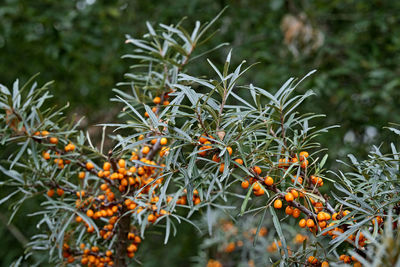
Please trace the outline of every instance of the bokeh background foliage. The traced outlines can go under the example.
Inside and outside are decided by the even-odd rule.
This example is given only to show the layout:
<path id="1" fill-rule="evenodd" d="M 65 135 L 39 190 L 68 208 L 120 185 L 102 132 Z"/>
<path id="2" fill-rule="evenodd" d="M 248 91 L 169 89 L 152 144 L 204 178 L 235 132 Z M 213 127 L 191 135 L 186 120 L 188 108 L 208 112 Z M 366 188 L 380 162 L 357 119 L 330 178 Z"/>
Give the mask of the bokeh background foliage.
<path id="1" fill-rule="evenodd" d="M 232 46 L 236 63 L 246 58 L 250 63 L 259 62 L 244 78 L 243 83 L 254 83 L 263 88 L 274 91 L 290 76 L 302 77 L 312 69 L 319 71 L 299 89 L 313 88 L 317 95 L 303 105 L 300 110 L 326 114 L 327 118 L 319 121 L 321 127 L 337 124 L 342 126 L 320 137 L 319 141 L 328 148 L 330 157 L 329 166 L 335 167 L 335 158 L 342 158 L 349 153 L 357 154 L 359 158 L 364 158 L 372 143 L 379 144 L 387 138 L 395 141 L 388 131 L 381 129 L 390 122 L 398 122 L 400 94 L 400 15 L 400 2 L 388 0 L 357 1 L 353 0 L 312 1 L 254 0 L 217 1 L 213 0 L 136 1 L 120 0 L 115 1 L 97 0 L 35 0 L 3 0 L 0 5 L 0 82 L 10 86 L 18 76 L 24 82 L 35 73 L 40 72 L 39 82 L 56 81 L 52 91 L 58 104 L 63 106 L 68 100 L 72 107 L 72 113 L 87 117 L 83 126 L 112 120 L 118 109 L 110 107 L 108 99 L 113 96 L 112 88 L 119 82 L 124 80 L 123 74 L 128 71 L 129 61 L 119 59 L 131 48 L 124 44 L 124 35 L 141 36 L 145 31 L 145 20 L 154 23 L 177 23 L 183 16 L 188 18 L 184 23 L 193 25 L 195 20 L 206 21 L 212 19 L 225 5 L 229 7 L 217 24 L 221 31 L 202 49 L 206 50 L 224 42 L 229 42 L 230 46 L 207 55 L 217 66 L 222 64 L 228 49 Z M 196 254 L 200 241 L 192 235 L 193 228 L 182 225 L 181 233 L 169 243 L 168 248 L 160 244 L 157 235 L 146 241 L 141 251 L 152 250 L 152 254 L 144 254 L 142 260 L 149 266 L 153 266 L 161 256 L 166 264 L 186 266 Z M 5 225 L 10 211 L 1 206 L 0 229 L 0 247 L 0 266 L 9 266 L 11 260 L 22 253 L 24 237 L 35 233 L 35 218 L 26 218 L 24 209 L 31 210 L 38 203 L 30 202 L 18 213 L 11 227 Z M 197 76 L 210 71 L 203 58 L 196 64 L 192 64 L 190 72 Z M 8 192 L 0 192 L 1 197 Z"/>

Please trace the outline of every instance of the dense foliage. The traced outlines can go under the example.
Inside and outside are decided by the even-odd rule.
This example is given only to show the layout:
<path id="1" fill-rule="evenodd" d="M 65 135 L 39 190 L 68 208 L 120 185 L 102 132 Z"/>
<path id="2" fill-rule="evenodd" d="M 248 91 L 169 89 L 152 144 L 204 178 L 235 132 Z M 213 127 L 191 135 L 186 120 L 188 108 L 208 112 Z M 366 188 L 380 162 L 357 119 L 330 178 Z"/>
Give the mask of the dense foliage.
<path id="1" fill-rule="evenodd" d="M 54 2 L 45 0 L 37 1 L 6 0 L 4 5 L 0 6 L 0 46 L 2 53 L 0 68 L 0 81 L 10 83 L 17 77 L 26 80 L 38 72 L 42 73 L 38 80 L 44 82 L 51 80 L 57 81 L 55 93 L 57 104 L 64 105 L 67 97 L 76 112 L 89 117 L 90 121 L 99 122 L 107 115 L 109 119 L 118 112 L 117 108 L 106 113 L 99 111 L 97 107 L 105 105 L 113 94 L 110 89 L 121 80 L 121 75 L 128 66 L 118 58 L 130 49 L 121 42 L 127 33 L 139 36 L 146 31 L 143 21 L 173 23 L 185 16 L 202 20 L 210 20 L 225 6 L 229 6 L 225 16 L 218 22 L 221 30 L 203 49 L 207 50 L 220 43 L 229 42 L 239 57 L 231 59 L 238 64 L 242 58 L 261 63 L 244 78 L 248 81 L 256 81 L 262 88 L 278 88 L 284 78 L 290 76 L 301 77 L 312 69 L 318 69 L 319 74 L 309 81 L 318 97 L 302 106 L 302 110 L 329 115 L 326 120 L 317 121 L 323 125 L 341 124 L 340 128 L 321 137 L 324 144 L 330 149 L 331 159 L 354 152 L 364 157 L 372 143 L 380 143 L 388 134 L 379 130 L 389 122 L 395 122 L 398 109 L 396 101 L 399 97 L 399 70 L 396 64 L 399 60 L 400 34 L 398 29 L 400 5 L 397 1 L 384 0 L 362 1 L 349 0 L 325 1 L 242 0 L 238 1 L 187 0 L 167 1 L 129 1 L 79 0 Z M 209 56 L 214 63 L 223 64 L 221 59 L 228 50 L 221 50 Z M 203 64 L 191 66 L 194 74 L 204 74 L 207 70 Z M 27 64 L 19 64 L 28 60 Z"/>

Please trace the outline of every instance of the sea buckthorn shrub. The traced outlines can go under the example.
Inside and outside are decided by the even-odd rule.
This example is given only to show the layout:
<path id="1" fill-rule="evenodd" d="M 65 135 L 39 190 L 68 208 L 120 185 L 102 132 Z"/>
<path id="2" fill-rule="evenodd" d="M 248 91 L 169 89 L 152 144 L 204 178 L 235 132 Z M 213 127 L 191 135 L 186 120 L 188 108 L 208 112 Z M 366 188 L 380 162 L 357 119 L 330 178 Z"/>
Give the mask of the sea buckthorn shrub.
<path id="1" fill-rule="evenodd" d="M 310 192 L 304 188 L 304 183 L 300 183 L 299 193 L 291 192 L 294 197 L 287 197 L 289 193 L 284 193 L 279 199 L 257 202 L 257 191 L 242 183 L 241 187 L 254 196 L 248 198 L 252 205 L 249 209 L 243 209 L 244 201 L 240 200 L 243 210 L 230 213 L 230 218 L 218 210 L 212 216 L 214 234 L 210 237 L 205 237 L 197 258 L 199 266 L 226 266 L 221 264 L 249 266 L 283 265 L 314 266 L 393 266 L 400 263 L 399 222 L 399 155 L 394 145 L 391 143 L 392 153 L 383 155 L 377 146 L 371 151 L 368 160 L 358 161 L 353 155 L 349 155 L 350 163 L 346 163 L 348 172 L 330 173 L 334 180 L 330 185 L 332 191 L 321 195 L 315 190 L 317 184 L 310 174 L 310 186 L 315 188 Z M 304 203 L 305 210 L 301 209 L 297 214 L 292 202 Z M 287 183 L 293 183 L 294 179 L 287 179 Z M 398 129 L 391 127 L 393 131 L 398 132 Z M 231 218 L 237 218 L 234 223 Z"/>
<path id="2" fill-rule="evenodd" d="M 382 154 L 376 146 L 368 160 L 359 162 L 351 155 L 350 172 L 331 171 L 324 169 L 327 153 L 314 138 L 330 129 L 312 126 L 312 120 L 323 115 L 299 113 L 298 109 L 307 98 L 313 95 L 311 89 L 300 95 L 295 90 L 312 72 L 299 81 L 291 77 L 275 92 L 252 85 L 241 85 L 241 77 L 252 68 L 244 62 L 232 68 L 230 62 L 235 53 L 229 52 L 222 68 L 207 60 L 211 73 L 194 76 L 187 70 L 189 65 L 207 61 L 200 56 L 211 51 L 195 51 L 214 34 L 207 33 L 217 18 L 203 25 L 197 22 L 190 33 L 180 25 L 161 25 L 155 29 L 147 22 L 148 32 L 141 40 L 127 36 L 126 43 L 133 46 L 133 52 L 123 57 L 133 62 L 131 70 L 115 90 L 114 104 L 123 106 L 115 123 L 101 123 L 102 141 L 94 145 L 89 133 L 79 128 L 79 122 L 70 122 L 63 117 L 65 108 L 57 109 L 48 104 L 50 83 L 40 86 L 32 79 L 22 86 L 16 80 L 11 89 L 1 85 L 0 144 L 10 151 L 8 158 L 3 160 L 0 169 L 8 177 L 1 184 L 13 189 L 0 203 L 9 203 L 15 214 L 23 202 L 31 198 L 40 198 L 42 205 L 31 214 L 39 217 L 38 232 L 27 246 L 27 253 L 15 262 L 16 267 L 35 253 L 47 254 L 41 260 L 61 265 L 104 266 L 127 266 L 140 261 L 140 245 L 151 232 L 158 231 L 164 234 L 166 243 L 179 229 L 179 223 L 189 223 L 202 232 L 206 232 L 212 237 L 206 237 L 197 261 L 210 266 L 232 266 L 240 262 L 256 266 L 260 264 L 324 266 L 339 264 L 366 265 L 378 259 L 396 263 L 395 246 L 380 246 L 390 235 L 397 236 L 399 208 L 399 156 L 393 143 L 392 154 Z M 105 149 L 105 139 L 112 141 L 111 149 Z M 200 222 L 193 216 L 196 212 L 204 219 Z M 107 127 L 113 129 L 112 134 L 106 134 Z M 372 252 L 379 254 L 381 258 L 372 256 Z"/>

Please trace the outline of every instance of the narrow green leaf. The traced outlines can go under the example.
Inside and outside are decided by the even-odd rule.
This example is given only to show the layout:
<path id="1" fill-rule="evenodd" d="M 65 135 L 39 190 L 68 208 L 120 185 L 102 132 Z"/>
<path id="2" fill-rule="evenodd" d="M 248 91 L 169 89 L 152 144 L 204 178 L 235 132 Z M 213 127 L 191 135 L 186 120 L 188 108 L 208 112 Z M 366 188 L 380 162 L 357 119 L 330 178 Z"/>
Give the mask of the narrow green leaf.
<path id="1" fill-rule="evenodd" d="M 269 209 L 271 213 L 273 221 L 273 223 L 277 232 L 283 247 L 284 253 L 285 254 L 283 258 L 284 261 L 289 258 L 289 256 L 288 252 L 285 238 L 283 234 L 281 226 L 279 220 L 273 207 L 271 206 L 270 205 Z"/>
<path id="2" fill-rule="evenodd" d="M 251 194 L 253 190 L 252 190 L 254 186 L 254 184 L 252 184 L 250 188 L 249 188 L 245 198 L 242 204 L 241 209 L 240 216 L 242 216 L 246 209 L 248 201 L 249 201 Z"/>
<path id="3" fill-rule="evenodd" d="M 254 238 L 253 245 L 253 246 L 257 246 L 256 245 L 258 238 L 259 233 L 261 228 L 264 221 L 265 216 L 267 211 L 267 208 L 265 208 L 263 213 L 259 221 L 256 233 Z"/>

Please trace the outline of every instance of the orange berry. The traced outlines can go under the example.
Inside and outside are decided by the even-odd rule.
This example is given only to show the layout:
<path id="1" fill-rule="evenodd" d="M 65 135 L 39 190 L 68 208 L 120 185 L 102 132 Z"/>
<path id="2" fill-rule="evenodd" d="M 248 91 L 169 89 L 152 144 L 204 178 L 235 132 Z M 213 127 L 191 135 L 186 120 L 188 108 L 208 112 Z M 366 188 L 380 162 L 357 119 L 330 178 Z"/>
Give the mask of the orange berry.
<path id="1" fill-rule="evenodd" d="M 159 153 L 160 156 L 162 157 L 168 152 L 169 148 L 167 147 L 162 147 Z"/>
<path id="2" fill-rule="evenodd" d="M 53 197 L 55 192 L 54 189 L 50 189 L 47 191 L 47 195 L 50 197 Z"/>
<path id="3" fill-rule="evenodd" d="M 265 194 L 264 190 L 261 188 L 259 190 L 255 190 L 253 191 L 256 196 L 260 196 Z"/>
<path id="4" fill-rule="evenodd" d="M 209 140 L 204 136 L 202 136 L 199 138 L 199 142 L 203 144 Z"/>
<path id="5" fill-rule="evenodd" d="M 50 143 L 53 144 L 57 144 L 58 142 L 58 138 L 54 137 L 51 137 L 49 140 Z"/>
<path id="6" fill-rule="evenodd" d="M 243 160 L 239 158 L 234 160 L 238 165 L 242 165 L 243 164 Z"/>
<path id="7" fill-rule="evenodd" d="M 224 171 L 224 165 L 225 167 L 224 163 L 221 163 L 220 167 L 219 168 L 219 172 L 223 173 Z"/>
<path id="8" fill-rule="evenodd" d="M 135 173 L 136 172 L 136 168 L 137 167 L 133 166 L 129 168 L 129 172 Z"/>
<path id="9" fill-rule="evenodd" d="M 118 164 L 119 168 L 125 168 L 126 164 L 126 163 L 124 159 L 119 159 Z"/>
<path id="10" fill-rule="evenodd" d="M 94 213 L 93 210 L 89 209 L 88 209 L 86 213 L 87 216 L 89 217 L 93 217 Z"/>
<path id="11" fill-rule="evenodd" d="M 124 202 L 126 206 L 129 206 L 132 202 L 132 200 L 130 199 L 126 199 Z"/>
<path id="12" fill-rule="evenodd" d="M 293 212 L 292 216 L 295 218 L 298 218 L 301 214 L 301 213 L 300 209 L 296 208 L 293 210 Z"/>
<path id="13" fill-rule="evenodd" d="M 84 197 L 85 195 L 85 191 L 83 190 L 79 191 L 77 191 L 76 194 L 77 197 Z"/>
<path id="14" fill-rule="evenodd" d="M 108 162 L 104 162 L 103 166 L 103 170 L 106 171 L 110 171 L 111 167 L 111 164 Z"/>
<path id="15" fill-rule="evenodd" d="M 325 220 L 330 220 L 331 219 L 331 215 L 330 214 L 325 212 L 324 214 L 325 216 Z"/>
<path id="16" fill-rule="evenodd" d="M 274 182 L 273 178 L 269 176 L 267 176 L 264 181 L 264 183 L 268 186 L 272 186 Z"/>
<path id="17" fill-rule="evenodd" d="M 93 163 L 89 162 L 87 162 L 86 165 L 86 169 L 91 170 L 95 167 L 94 166 Z"/>
<path id="18" fill-rule="evenodd" d="M 124 175 L 128 172 L 127 171 L 126 169 L 121 167 L 121 168 L 118 169 L 118 172 L 123 175 Z"/>
<path id="19" fill-rule="evenodd" d="M 299 196 L 299 192 L 298 194 L 297 190 L 293 189 L 289 192 L 293 195 L 294 198 L 298 198 Z"/>
<path id="20" fill-rule="evenodd" d="M 128 233 L 128 238 L 129 240 L 133 240 L 135 238 L 135 234 L 133 233 Z"/>
<path id="21" fill-rule="evenodd" d="M 307 219 L 307 223 L 306 221 L 307 225 L 307 227 L 311 228 L 315 226 L 315 224 L 313 220 L 311 219 Z"/>
<path id="22" fill-rule="evenodd" d="M 220 161 L 220 159 L 215 153 L 212 158 L 213 161 L 219 163 Z"/>
<path id="23" fill-rule="evenodd" d="M 142 149 L 142 153 L 144 154 L 148 154 L 150 152 L 150 148 L 148 146 L 144 146 Z"/>
<path id="24" fill-rule="evenodd" d="M 246 181 L 242 181 L 241 186 L 243 189 L 247 189 L 249 186 L 249 181 L 245 180 Z"/>
<path id="25" fill-rule="evenodd" d="M 329 267 L 329 263 L 326 261 L 325 261 L 321 263 L 321 267 Z"/>
<path id="26" fill-rule="evenodd" d="M 291 206 L 287 206 L 285 210 L 285 213 L 288 215 L 292 215 L 293 213 L 293 208 Z"/>
<path id="27" fill-rule="evenodd" d="M 280 158 L 279 160 L 278 167 L 288 167 L 289 161 L 288 159 L 284 158 Z"/>
<path id="28" fill-rule="evenodd" d="M 256 182 L 253 187 L 253 190 L 256 191 L 260 190 L 261 188 L 260 184 L 257 182 Z"/>
<path id="29" fill-rule="evenodd" d="M 140 176 L 144 175 L 145 172 L 143 167 L 139 167 L 137 170 L 137 172 Z"/>
<path id="30" fill-rule="evenodd" d="M 67 260 L 68 263 L 73 263 L 75 260 L 76 259 L 72 256 L 69 256 Z"/>
<path id="31" fill-rule="evenodd" d="M 75 145 L 71 143 L 70 143 L 66 146 L 65 147 L 65 151 L 68 151 L 66 152 L 71 151 L 75 150 Z"/>
<path id="32" fill-rule="evenodd" d="M 305 219 L 301 219 L 299 222 L 299 225 L 301 228 L 305 228 L 306 224 L 306 220 Z"/>
<path id="33" fill-rule="evenodd" d="M 161 137 L 160 143 L 163 147 L 164 146 L 166 145 L 168 141 L 167 138 L 163 137 L 162 139 Z"/>
<path id="34" fill-rule="evenodd" d="M 319 261 L 313 256 L 309 256 L 308 258 L 308 262 L 310 262 L 311 264 L 315 264 Z"/>
<path id="35" fill-rule="evenodd" d="M 253 169 L 256 174 L 260 175 L 262 172 L 261 168 L 257 166 L 256 165 Z"/>
<path id="36" fill-rule="evenodd" d="M 319 212 L 317 216 L 317 219 L 320 221 L 324 221 L 325 220 L 325 216 L 324 212 Z"/>
<path id="37" fill-rule="evenodd" d="M 200 147 L 198 154 L 203 157 L 207 154 L 207 151 L 202 151 L 208 149 L 206 146 L 201 146 L 203 147 Z"/>
<path id="38" fill-rule="evenodd" d="M 118 173 L 112 173 L 110 177 L 112 181 L 113 180 L 120 178 L 119 177 Z"/>
<path id="39" fill-rule="evenodd" d="M 127 251 L 129 252 L 133 252 L 137 251 L 137 246 L 134 244 L 132 244 L 128 246 Z"/>
<path id="40" fill-rule="evenodd" d="M 317 211 L 319 212 L 323 210 L 323 204 L 320 202 L 316 202 L 314 205 Z"/>
<path id="41" fill-rule="evenodd" d="M 148 216 L 148 220 L 149 222 L 153 222 L 157 219 L 156 218 L 153 214 L 149 214 Z"/>
<path id="42" fill-rule="evenodd" d="M 105 210 L 101 210 L 100 213 L 101 213 L 101 217 L 106 217 L 107 215 L 107 211 Z"/>
<path id="43" fill-rule="evenodd" d="M 305 160 L 301 162 L 301 168 L 307 168 L 308 164 L 309 164 L 308 160 Z"/>
<path id="44" fill-rule="evenodd" d="M 80 180 L 81 179 L 84 179 L 85 177 L 85 172 L 79 172 L 78 176 Z"/>
<path id="45" fill-rule="evenodd" d="M 235 243 L 233 242 L 231 242 L 226 246 L 225 251 L 226 253 L 230 253 L 234 251 L 235 247 Z"/>
<path id="46" fill-rule="evenodd" d="M 60 188 L 57 188 L 57 194 L 58 196 L 62 196 L 64 194 L 64 190 Z"/>
<path id="47" fill-rule="evenodd" d="M 295 183 L 296 179 L 297 179 L 297 183 L 302 184 L 303 180 L 302 177 L 298 177 L 298 179 L 297 176 L 294 176 L 294 180 L 293 178 L 291 179 L 292 183 Z"/>
<path id="48" fill-rule="evenodd" d="M 231 147 L 227 147 L 226 150 L 228 151 L 229 155 L 233 155 L 232 154 L 233 151 Z"/>
<path id="49" fill-rule="evenodd" d="M 303 151 L 299 153 L 300 159 L 301 160 L 305 160 L 309 155 L 310 154 L 306 151 Z"/>
<path id="50" fill-rule="evenodd" d="M 156 104 L 156 105 L 161 103 L 161 98 L 160 97 L 156 97 L 153 99 L 153 103 Z"/>
<path id="51" fill-rule="evenodd" d="M 50 158 L 50 154 L 48 152 L 44 152 L 46 153 L 43 153 L 43 157 L 45 160 L 49 160 Z"/>
<path id="52" fill-rule="evenodd" d="M 276 199 L 274 202 L 274 208 L 277 209 L 278 209 L 282 208 L 282 201 L 280 199 Z"/>
<path id="53" fill-rule="evenodd" d="M 287 193 L 285 196 L 285 200 L 288 202 L 292 202 L 294 199 L 294 197 L 292 193 Z"/>

